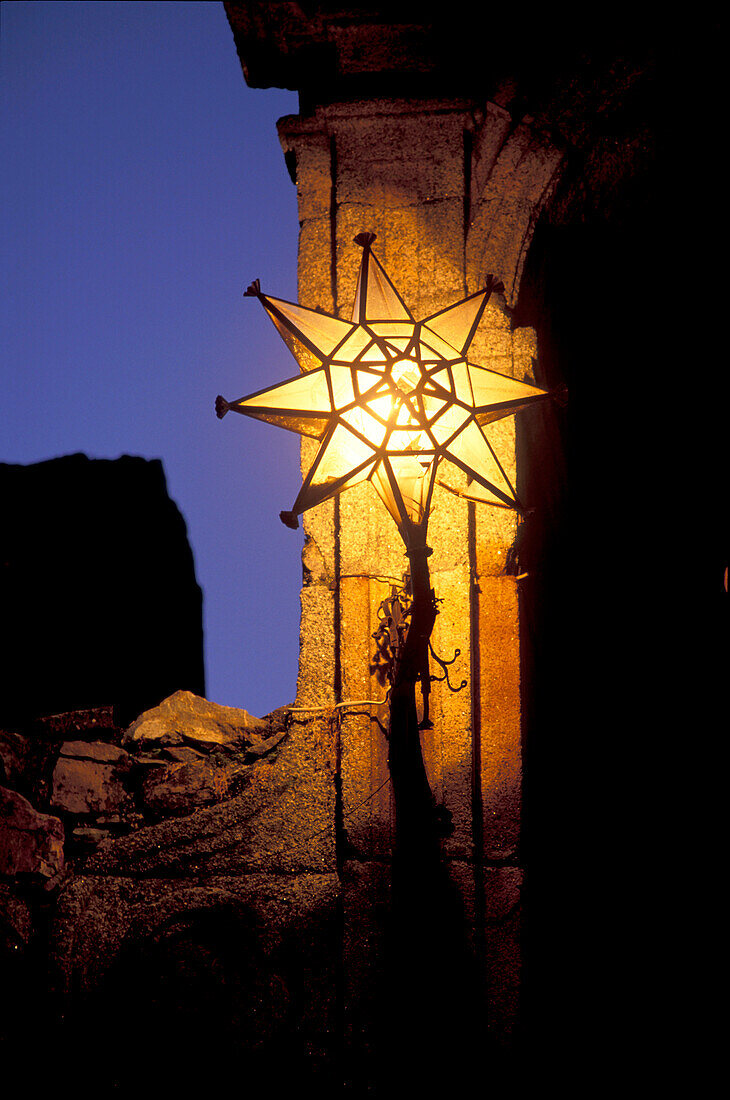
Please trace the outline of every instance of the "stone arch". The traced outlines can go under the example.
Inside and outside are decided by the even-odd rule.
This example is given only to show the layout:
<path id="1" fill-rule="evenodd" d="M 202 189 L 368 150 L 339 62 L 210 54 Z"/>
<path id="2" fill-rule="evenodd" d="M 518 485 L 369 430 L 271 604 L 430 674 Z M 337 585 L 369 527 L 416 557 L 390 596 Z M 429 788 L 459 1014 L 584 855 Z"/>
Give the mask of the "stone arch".
<path id="1" fill-rule="evenodd" d="M 506 303 L 512 307 L 516 302 L 525 259 L 539 214 L 554 189 L 562 166 L 563 152 L 532 126 L 527 118 L 514 127 L 507 112 L 493 104 L 488 104 L 485 118 L 474 136 L 473 155 L 475 166 L 470 204 L 471 216 L 465 243 L 466 282 L 471 293 L 481 285 L 486 273 L 493 273 L 504 281 Z M 489 166 L 487 175 L 482 164 L 485 160 Z M 494 146 L 501 138 L 502 142 L 496 152 Z"/>

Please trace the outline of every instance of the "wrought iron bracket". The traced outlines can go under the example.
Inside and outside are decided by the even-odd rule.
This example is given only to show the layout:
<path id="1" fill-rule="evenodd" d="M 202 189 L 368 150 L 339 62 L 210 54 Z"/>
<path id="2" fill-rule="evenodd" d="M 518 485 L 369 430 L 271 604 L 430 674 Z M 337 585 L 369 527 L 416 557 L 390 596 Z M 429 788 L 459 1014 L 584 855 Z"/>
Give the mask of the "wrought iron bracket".
<path id="1" fill-rule="evenodd" d="M 457 687 L 452 685 L 449 678 L 448 666 L 452 665 L 461 654 L 460 648 L 455 650 L 454 657 L 450 660 L 445 660 L 437 656 L 429 640 L 429 650 L 433 658 L 443 669 L 444 675 L 440 676 L 430 675 L 430 681 L 445 682 L 452 692 L 456 693 L 464 688 L 467 684 L 467 680 L 462 680 L 461 684 Z"/>

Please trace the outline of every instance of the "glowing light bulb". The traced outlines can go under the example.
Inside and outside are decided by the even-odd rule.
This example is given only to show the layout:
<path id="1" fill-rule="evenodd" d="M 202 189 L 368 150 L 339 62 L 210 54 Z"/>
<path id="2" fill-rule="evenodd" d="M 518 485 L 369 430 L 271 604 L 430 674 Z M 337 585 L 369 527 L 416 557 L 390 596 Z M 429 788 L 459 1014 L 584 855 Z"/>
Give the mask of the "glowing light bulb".
<path id="1" fill-rule="evenodd" d="M 398 388 L 406 395 L 412 392 L 418 383 L 420 376 L 418 365 L 415 361 L 403 358 L 395 361 L 392 367 L 391 374 L 392 379 Z"/>

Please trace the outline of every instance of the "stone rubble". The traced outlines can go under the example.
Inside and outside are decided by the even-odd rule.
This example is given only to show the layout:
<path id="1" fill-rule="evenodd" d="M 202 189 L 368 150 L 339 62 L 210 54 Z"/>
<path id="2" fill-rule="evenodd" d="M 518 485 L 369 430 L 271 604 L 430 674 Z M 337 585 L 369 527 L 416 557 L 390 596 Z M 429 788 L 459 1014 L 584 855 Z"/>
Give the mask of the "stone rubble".
<path id="1" fill-rule="evenodd" d="M 250 766 L 275 751 L 286 735 L 286 707 L 262 720 L 239 708 L 221 706 L 186 691 L 179 691 L 141 715 L 125 730 L 114 724 L 111 707 L 94 708 L 41 718 L 28 730 L 0 730 L 0 874 L 33 874 L 49 879 L 62 870 L 65 857 L 84 860 L 102 840 L 136 831 L 167 816 L 181 816 L 232 797 L 242 786 Z"/>
<path id="2" fill-rule="evenodd" d="M 150 1012 L 150 1033 L 168 1028 L 168 1040 L 178 1042 L 179 1013 L 199 1013 L 198 1028 L 231 1028 L 231 1043 L 256 1047 L 296 1014 L 318 1059 L 324 1059 L 332 1028 L 332 996 L 340 882 L 335 862 L 334 731 L 327 717 L 293 720 L 286 706 L 263 718 L 178 691 L 124 729 L 104 723 L 91 711 L 47 719 L 45 734 L 36 728 L 0 732 L 0 962 L 5 978 L 2 1038 L 23 1045 L 28 1033 L 22 1013 L 51 1012 L 51 1033 L 62 1049 L 82 1028 L 89 1037 L 98 1026 L 124 1028 L 129 1012 Z M 216 976 L 223 966 L 228 989 L 221 997 Z M 159 996 L 171 998 L 162 1016 L 156 1016 Z M 209 998 L 209 1009 L 200 1011 L 200 998 Z"/>
<path id="3" fill-rule="evenodd" d="M 49 879 L 62 870 L 64 863 L 64 829 L 61 821 L 56 817 L 38 812 L 27 799 L 17 792 L 0 787 L 0 876 L 21 876 L 32 875 Z"/>

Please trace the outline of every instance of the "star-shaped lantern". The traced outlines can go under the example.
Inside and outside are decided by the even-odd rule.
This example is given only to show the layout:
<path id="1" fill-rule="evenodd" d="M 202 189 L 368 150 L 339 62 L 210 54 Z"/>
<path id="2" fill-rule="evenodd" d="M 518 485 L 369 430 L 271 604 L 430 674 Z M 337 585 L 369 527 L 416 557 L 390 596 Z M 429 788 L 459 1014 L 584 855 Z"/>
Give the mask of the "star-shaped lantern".
<path id="1" fill-rule="evenodd" d="M 320 440 L 320 446 L 290 512 L 281 512 L 282 522 L 297 528 L 299 514 L 363 481 L 370 480 L 395 521 L 406 544 L 424 543 L 431 499 L 441 463 L 450 461 L 468 476 L 470 498 L 521 510 L 516 494 L 483 429 L 488 424 L 549 396 L 544 390 L 469 362 L 468 351 L 492 291 L 502 291 L 502 286 L 490 275 L 484 289 L 421 321 L 416 321 L 371 249 L 375 234 L 363 233 L 355 238 L 363 252 L 351 321 L 261 294 L 257 281 L 245 293 L 259 298 L 302 369 L 302 374 L 269 388 L 231 402 L 218 397 L 215 407 L 219 417 L 232 410 Z"/>

